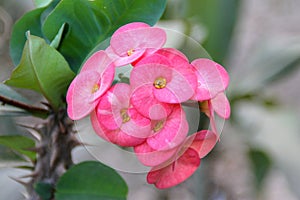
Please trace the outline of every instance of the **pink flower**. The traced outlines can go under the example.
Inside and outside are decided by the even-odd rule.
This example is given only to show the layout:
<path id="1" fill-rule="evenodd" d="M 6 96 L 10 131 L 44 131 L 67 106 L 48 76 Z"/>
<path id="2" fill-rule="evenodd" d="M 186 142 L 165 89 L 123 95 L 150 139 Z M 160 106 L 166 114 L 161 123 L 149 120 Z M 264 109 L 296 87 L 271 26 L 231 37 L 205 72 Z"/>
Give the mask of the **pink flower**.
<path id="1" fill-rule="evenodd" d="M 95 110 L 91 115 L 91 119 L 93 127 L 97 134 L 106 140 L 118 145 L 123 146 L 134 146 L 140 144 L 145 141 L 146 137 L 148 137 L 151 132 L 151 124 L 150 120 L 146 118 L 141 115 L 130 105 L 129 101 L 131 92 L 129 84 L 119 83 L 112 87 L 102 96 L 98 105 Z"/>
<path id="2" fill-rule="evenodd" d="M 200 101 L 207 100 L 214 98 L 218 93 L 225 91 L 229 83 L 229 78 L 228 74 L 224 68 L 220 65 L 213 61 L 208 59 L 200 58 L 202 59 L 197 59 L 195 60 L 191 63 L 194 67 L 198 80 L 198 87 L 196 88 L 195 95 L 191 98 L 194 100 Z"/>
<path id="3" fill-rule="evenodd" d="M 147 24 L 140 22 L 134 22 L 121 27 L 112 35 L 109 47 L 104 51 L 98 51 L 89 58 L 83 66 L 80 72 L 70 85 L 67 95 L 68 113 L 71 118 L 76 120 L 90 114 L 91 123 L 96 133 L 106 141 L 125 147 L 133 147 L 134 152 L 141 163 L 152 168 L 147 174 L 147 182 L 161 189 L 172 187 L 183 182 L 193 174 L 200 165 L 201 159 L 207 155 L 215 145 L 219 137 L 215 119 L 215 113 L 223 119 L 228 119 L 230 115 L 230 104 L 224 92 L 229 85 L 229 76 L 225 69 L 217 63 L 209 59 L 199 58 L 190 63 L 187 57 L 177 49 L 171 48 L 162 48 L 166 41 L 166 32 L 159 28 L 151 27 Z M 211 130 L 203 130 L 188 136 L 189 127 L 185 112 L 181 106 L 195 101 L 199 103 L 201 112 L 203 112 L 210 118 Z M 115 68 L 123 66 L 128 64 L 133 66 L 129 79 L 130 84 L 118 83 L 112 86 L 113 79 L 115 74 Z M 121 82 L 126 79 L 120 76 Z"/>
<path id="4" fill-rule="evenodd" d="M 196 170 L 199 167 L 201 159 L 207 155 L 212 149 L 215 146 L 217 139 L 216 135 L 212 131 L 203 130 L 192 135 L 187 138 L 183 145 L 178 147 L 177 152 L 174 157 L 162 164 L 154 167 L 150 171 L 147 176 L 147 182 L 150 184 L 154 184 L 157 188 L 162 189 L 169 188 L 181 183 L 191 176 Z"/>
<path id="5" fill-rule="evenodd" d="M 197 77 L 195 73 L 195 70 L 193 66 L 189 64 L 189 61 L 187 57 L 181 52 L 176 49 L 172 48 L 163 48 L 158 50 L 154 53 L 143 57 L 139 60 L 136 62 L 134 66 L 137 67 L 141 65 L 150 64 L 161 64 L 169 67 L 170 68 L 174 69 L 182 75 L 184 79 L 188 82 L 190 87 L 188 88 L 194 88 L 194 90 L 196 89 L 197 85 Z M 193 94 L 194 94 L 194 91 L 189 91 Z"/>
<path id="6" fill-rule="evenodd" d="M 152 121 L 152 131 L 150 136 L 146 140 L 143 144 L 134 147 L 134 150 L 138 158 L 144 165 L 149 166 L 153 166 L 158 165 L 170 158 L 176 151 L 176 147 L 182 143 L 185 139 L 187 135 L 188 131 L 188 124 L 186 120 L 186 116 L 184 111 L 180 105 L 175 105 L 171 114 L 165 119 Z"/>
<path id="7" fill-rule="evenodd" d="M 111 38 L 110 45 L 106 50 L 106 51 L 113 60 L 116 66 L 123 66 L 133 62 L 142 56 L 147 49 L 151 49 L 155 51 L 163 46 L 166 40 L 166 35 L 165 31 L 159 28 L 151 27 L 147 24 L 139 22 L 134 22 L 136 23 L 131 23 L 124 26 L 120 28 L 113 34 Z"/>
<path id="8" fill-rule="evenodd" d="M 66 100 L 68 105 L 67 110 L 68 114 L 71 119 L 76 120 L 80 119 L 88 115 L 96 106 L 99 100 L 99 97 L 105 93 L 112 83 L 114 76 L 114 72 L 115 68 L 111 59 L 107 55 L 104 51 L 98 51 L 89 58 L 85 63 L 82 68 L 80 72 L 74 79 L 70 85 L 67 94 Z"/>
<path id="9" fill-rule="evenodd" d="M 136 109 L 144 115 L 152 119 L 157 119 L 165 117 L 169 112 L 171 104 L 181 103 L 187 100 L 193 96 L 196 86 L 196 77 L 187 62 L 184 62 L 185 64 L 180 63 L 182 67 L 174 67 L 169 59 L 163 56 L 154 54 L 153 56 L 147 57 L 140 61 L 143 64 L 137 64 L 135 68 L 131 71 L 130 82 L 133 89 L 133 93 L 131 98 L 131 102 Z M 144 60 L 148 60 L 145 64 Z"/>

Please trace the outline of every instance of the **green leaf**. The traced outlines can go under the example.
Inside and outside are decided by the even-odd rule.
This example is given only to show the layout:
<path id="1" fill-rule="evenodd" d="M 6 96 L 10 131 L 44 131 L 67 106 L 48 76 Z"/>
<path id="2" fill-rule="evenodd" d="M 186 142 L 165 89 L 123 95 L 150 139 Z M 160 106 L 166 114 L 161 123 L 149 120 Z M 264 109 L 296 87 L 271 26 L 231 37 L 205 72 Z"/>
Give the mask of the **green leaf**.
<path id="1" fill-rule="evenodd" d="M 67 171 L 60 179 L 57 184 L 55 198 L 58 200 L 97 200 L 101 199 L 112 200 L 125 200 L 127 195 L 128 189 L 126 184 L 119 174 L 118 174 L 112 169 L 98 162 L 94 161 L 87 161 L 74 166 Z"/>
<path id="2" fill-rule="evenodd" d="M 37 193 L 42 199 L 43 200 L 50 200 L 52 196 L 53 188 L 53 186 L 52 185 L 48 183 L 39 182 L 34 185 L 34 188 Z"/>
<path id="3" fill-rule="evenodd" d="M 60 53 L 50 46 L 41 38 L 28 34 L 28 39 L 25 45 L 21 61 L 19 65 L 13 72 L 10 79 L 5 82 L 8 85 L 22 88 L 31 89 L 43 94 L 46 99 L 47 99 L 54 109 L 57 109 L 61 104 L 69 84 L 73 80 L 74 74 L 70 69 L 67 63 Z"/>
<path id="4" fill-rule="evenodd" d="M 27 137 L 18 135 L 3 135 L 1 136 L 0 137 L 0 144 L 17 152 L 20 154 L 27 156 L 30 159 L 35 161 L 36 155 L 34 152 L 27 150 L 35 147 L 35 142 L 31 139 Z"/>
<path id="5" fill-rule="evenodd" d="M 36 0 L 36 4 L 37 2 L 39 8 L 33 10 L 28 12 L 14 24 L 12 32 L 12 34 L 10 42 L 10 54 L 14 65 L 18 65 L 20 61 L 22 55 L 22 51 L 24 47 L 25 43 L 27 39 L 26 36 L 26 32 L 29 32 L 28 31 L 33 35 L 41 37 L 45 37 L 44 36 L 42 32 L 42 28 L 41 28 L 45 18 L 55 7 L 59 1 L 60 0 L 52 0 L 50 4 L 48 6 L 44 7 L 39 7 L 47 3 L 42 3 L 49 0 Z"/>
<path id="6" fill-rule="evenodd" d="M 268 173 L 271 167 L 272 163 L 271 159 L 264 151 L 256 149 L 250 149 L 249 153 L 249 157 L 252 164 L 254 175 L 255 173 L 255 180 L 257 189 L 261 188 L 264 179 Z"/>
<path id="7" fill-rule="evenodd" d="M 14 65 L 18 65 L 21 59 L 22 53 L 23 48 L 26 41 L 26 37 L 25 33 L 29 30 L 31 34 L 42 37 L 43 36 L 41 28 L 41 22 L 40 18 L 41 14 L 45 11 L 46 8 L 40 8 L 31 11 L 25 14 L 22 18 L 17 21 L 13 27 L 12 36 L 11 35 L 10 46 L 10 54 Z"/>
<path id="8" fill-rule="evenodd" d="M 139 21 L 154 25 L 161 16 L 164 10 L 166 4 L 166 0 L 100 0 L 96 1 L 78 0 L 62 0 L 46 19 L 42 29 L 44 34 L 50 41 L 54 39 L 59 30 L 64 23 L 68 23 L 69 30 L 58 49 L 67 60 L 74 72 L 77 72 L 80 67 L 87 56 L 95 47 L 110 36 L 119 27 L 127 23 L 135 21 Z"/>
<path id="9" fill-rule="evenodd" d="M 34 1 L 34 5 L 37 7 L 42 7 L 46 6 L 52 2 L 52 0 L 32 0 Z"/>

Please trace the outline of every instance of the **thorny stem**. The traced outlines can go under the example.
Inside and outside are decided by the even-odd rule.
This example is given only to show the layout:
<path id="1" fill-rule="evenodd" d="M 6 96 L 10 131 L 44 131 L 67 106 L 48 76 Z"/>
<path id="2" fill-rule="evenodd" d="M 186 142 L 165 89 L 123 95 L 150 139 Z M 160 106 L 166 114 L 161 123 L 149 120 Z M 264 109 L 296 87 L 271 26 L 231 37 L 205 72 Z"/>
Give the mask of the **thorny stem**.
<path id="1" fill-rule="evenodd" d="M 61 175 L 73 165 L 71 151 L 72 153 L 72 149 L 80 144 L 77 140 L 74 134 L 73 127 L 73 121 L 70 120 L 67 115 L 65 109 L 59 111 L 48 116 L 47 122 L 36 128 L 36 130 L 40 133 L 41 137 L 40 142 L 36 146 L 37 159 L 34 166 L 34 170 L 30 176 L 32 177 L 31 181 L 27 183 L 26 187 L 28 191 L 29 195 L 29 200 L 40 200 L 42 199 L 36 192 L 34 188 L 36 185 L 40 183 L 49 185 L 52 189 L 51 194 L 51 199 L 54 199 L 54 190 L 55 186 Z"/>

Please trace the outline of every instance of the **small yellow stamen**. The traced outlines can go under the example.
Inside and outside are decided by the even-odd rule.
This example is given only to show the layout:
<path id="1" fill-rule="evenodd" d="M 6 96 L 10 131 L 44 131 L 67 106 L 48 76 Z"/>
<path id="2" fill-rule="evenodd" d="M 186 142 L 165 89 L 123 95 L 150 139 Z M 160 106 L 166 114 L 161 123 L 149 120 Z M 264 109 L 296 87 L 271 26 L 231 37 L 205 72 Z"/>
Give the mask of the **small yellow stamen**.
<path id="1" fill-rule="evenodd" d="M 130 56 L 134 53 L 134 49 L 131 49 L 127 51 L 127 55 Z"/>
<path id="2" fill-rule="evenodd" d="M 160 89 L 164 88 L 165 87 L 166 87 L 167 82 L 165 78 L 161 77 L 157 77 L 159 78 L 156 78 L 153 84 L 155 88 Z"/>
<path id="3" fill-rule="evenodd" d="M 99 84 L 96 83 L 96 85 L 95 83 L 92 89 L 92 93 L 94 93 L 98 91 L 100 87 Z"/>
<path id="4" fill-rule="evenodd" d="M 160 121 L 158 121 L 155 125 L 153 129 L 154 132 L 157 132 L 161 130 L 164 126 L 164 121 L 162 120 Z"/>
<path id="5" fill-rule="evenodd" d="M 120 112 L 122 118 L 122 122 L 123 124 L 131 120 L 130 119 L 130 118 L 127 112 L 127 109 L 122 109 Z"/>

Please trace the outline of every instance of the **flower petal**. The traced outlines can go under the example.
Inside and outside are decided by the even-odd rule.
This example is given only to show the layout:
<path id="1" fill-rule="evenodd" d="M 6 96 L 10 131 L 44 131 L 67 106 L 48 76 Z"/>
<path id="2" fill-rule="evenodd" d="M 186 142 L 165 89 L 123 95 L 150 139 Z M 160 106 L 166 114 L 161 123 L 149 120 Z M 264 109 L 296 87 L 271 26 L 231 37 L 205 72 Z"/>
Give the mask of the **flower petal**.
<path id="1" fill-rule="evenodd" d="M 177 151 L 177 147 L 175 148 L 170 149 L 166 150 L 161 150 L 159 151 L 152 148 L 151 148 L 147 142 L 145 142 L 140 145 L 138 145 L 134 147 L 134 151 L 137 157 L 141 163 L 147 166 L 151 166 L 151 167 L 159 165 L 165 162 L 173 156 Z"/>
<path id="2" fill-rule="evenodd" d="M 95 108 L 97 103 L 98 103 L 98 100 L 95 100 L 95 94 L 93 93 L 93 89 L 95 85 L 99 83 L 101 76 L 97 71 L 86 71 L 84 72 L 79 74 L 75 77 L 70 86 L 68 90 L 66 99 L 68 105 L 67 110 L 68 114 L 71 119 L 76 120 L 80 119 L 86 116 Z"/>
<path id="3" fill-rule="evenodd" d="M 172 66 L 176 67 L 184 65 L 189 62 L 188 58 L 180 51 L 174 48 L 162 48 L 155 53 L 163 56 L 169 60 L 170 60 Z"/>
<path id="4" fill-rule="evenodd" d="M 143 49 L 152 48 L 158 49 L 162 47 L 164 44 L 166 40 L 166 34 L 164 30 L 159 28 L 152 27 L 148 27 L 146 28 L 140 28 L 123 31 L 113 35 L 110 42 L 111 46 L 111 47 L 116 54 L 120 56 L 127 56 L 128 52 L 133 50 L 134 51 Z"/>
<path id="5" fill-rule="evenodd" d="M 89 57 L 82 67 L 80 72 L 89 71 L 89 70 L 96 71 L 101 74 L 112 64 L 112 61 L 106 53 L 105 51 L 101 50 L 96 52 L 91 56 Z"/>
<path id="6" fill-rule="evenodd" d="M 154 132 L 152 136 L 147 139 L 147 143 L 148 143 L 150 147 L 156 150 L 165 150 L 173 148 L 179 145 L 183 142 L 187 135 L 188 131 L 188 124 L 186 120 L 186 116 L 183 109 L 178 105 L 176 105 L 173 110 L 172 112 L 167 118 L 163 125 L 162 129 L 157 132 Z"/>
<path id="7" fill-rule="evenodd" d="M 214 111 L 221 117 L 225 119 L 228 119 L 230 116 L 231 111 L 230 109 L 230 105 L 228 100 L 226 96 L 223 92 L 221 92 L 211 100 L 211 104 L 213 108 Z"/>
<path id="8" fill-rule="evenodd" d="M 106 128 L 110 130 L 118 129 L 122 124 L 122 118 L 121 113 L 120 113 L 122 109 L 127 109 L 129 106 L 129 100 L 131 91 L 129 85 L 124 83 L 119 83 L 110 88 L 101 98 L 98 106 L 97 109 L 98 118 L 105 128 Z"/>
<path id="9" fill-rule="evenodd" d="M 147 182 L 150 184 L 155 184 L 156 187 L 160 189 L 164 189 L 172 187 L 181 183 L 191 176 L 197 169 L 199 167 L 200 163 L 200 159 L 197 152 L 194 150 L 190 148 L 188 148 L 180 158 L 169 165 L 163 168 L 157 167 L 153 168 L 147 175 Z"/>
<path id="10" fill-rule="evenodd" d="M 111 59 L 112 59 L 115 66 L 118 67 L 124 66 L 136 61 L 138 59 L 143 56 L 144 52 L 145 54 L 145 49 L 142 49 L 134 51 L 130 56 L 120 56 L 115 53 L 111 47 L 110 45 L 105 51 Z"/>
<path id="11" fill-rule="evenodd" d="M 114 79 L 115 67 L 112 61 L 105 52 L 101 50 L 95 53 L 86 61 L 81 70 L 80 73 L 82 73 L 86 71 L 97 71 L 101 76 L 101 77 L 98 90 L 94 93 L 94 100 L 100 97 L 103 93 L 107 91 L 107 90 L 111 85 Z"/>
<path id="12" fill-rule="evenodd" d="M 137 138 L 129 135 L 123 132 L 119 129 L 111 130 L 106 129 L 103 125 L 103 124 L 99 122 L 97 111 L 96 112 L 92 112 L 91 117 L 91 119 L 92 125 L 96 133 L 102 138 L 109 142 L 116 144 L 120 146 L 128 147 L 132 147 L 140 144 L 144 142 L 146 140 L 142 138 Z"/>
<path id="13" fill-rule="evenodd" d="M 199 154 L 199 158 L 203 158 L 204 157 L 212 150 L 216 143 L 218 139 L 218 138 L 214 132 L 207 130 L 203 130 L 189 136 L 186 141 L 184 145 L 185 146 L 194 149 Z"/>
<path id="14" fill-rule="evenodd" d="M 167 117 L 172 110 L 173 106 L 173 105 L 168 104 L 161 102 L 158 101 L 153 95 L 153 85 L 151 84 L 145 84 L 140 87 L 136 88 L 133 92 L 131 96 L 131 103 L 138 111 L 140 113 L 144 116 L 150 119 L 155 120 L 159 120 Z"/>
<path id="15" fill-rule="evenodd" d="M 139 138 L 147 138 L 151 133 L 151 121 L 143 116 L 134 108 L 129 108 L 127 112 L 130 119 L 128 122 L 122 124 L 120 129 L 125 133 L 128 135 Z"/>
<path id="16" fill-rule="evenodd" d="M 132 88 L 134 89 L 141 86 L 149 84 L 153 86 L 153 84 L 156 79 L 156 78 L 161 77 L 165 78 L 167 82 L 171 81 L 173 72 L 173 70 L 165 65 L 164 65 L 157 63 L 150 63 L 152 64 L 147 64 L 141 65 L 138 67 L 133 68 L 130 75 L 130 83 Z"/>
<path id="17" fill-rule="evenodd" d="M 195 67 L 195 69 L 198 79 L 198 87 L 196 90 L 195 95 L 192 99 L 200 101 L 211 99 L 215 97 L 218 93 L 224 91 L 227 87 L 229 82 L 229 78 L 228 74 L 224 68 L 220 65 L 213 61 L 208 59 L 200 58 L 202 59 L 198 59 L 194 60 L 191 64 Z"/>
<path id="18" fill-rule="evenodd" d="M 143 28 L 147 28 L 151 26 L 147 24 L 142 22 L 133 22 L 125 25 L 124 25 L 116 30 L 114 33 L 114 35 L 116 35 L 125 31 L 134 29 Z"/>
<path id="19" fill-rule="evenodd" d="M 189 99 L 194 95 L 194 93 L 196 86 L 196 76 L 188 69 L 186 69 L 186 70 L 182 68 L 181 70 L 177 69 L 172 69 L 172 76 L 171 80 L 167 83 L 165 88 L 161 89 L 155 89 L 154 92 L 154 96 L 160 101 L 167 103 L 181 103 L 188 100 Z M 187 70 L 190 72 L 183 72 Z"/>

